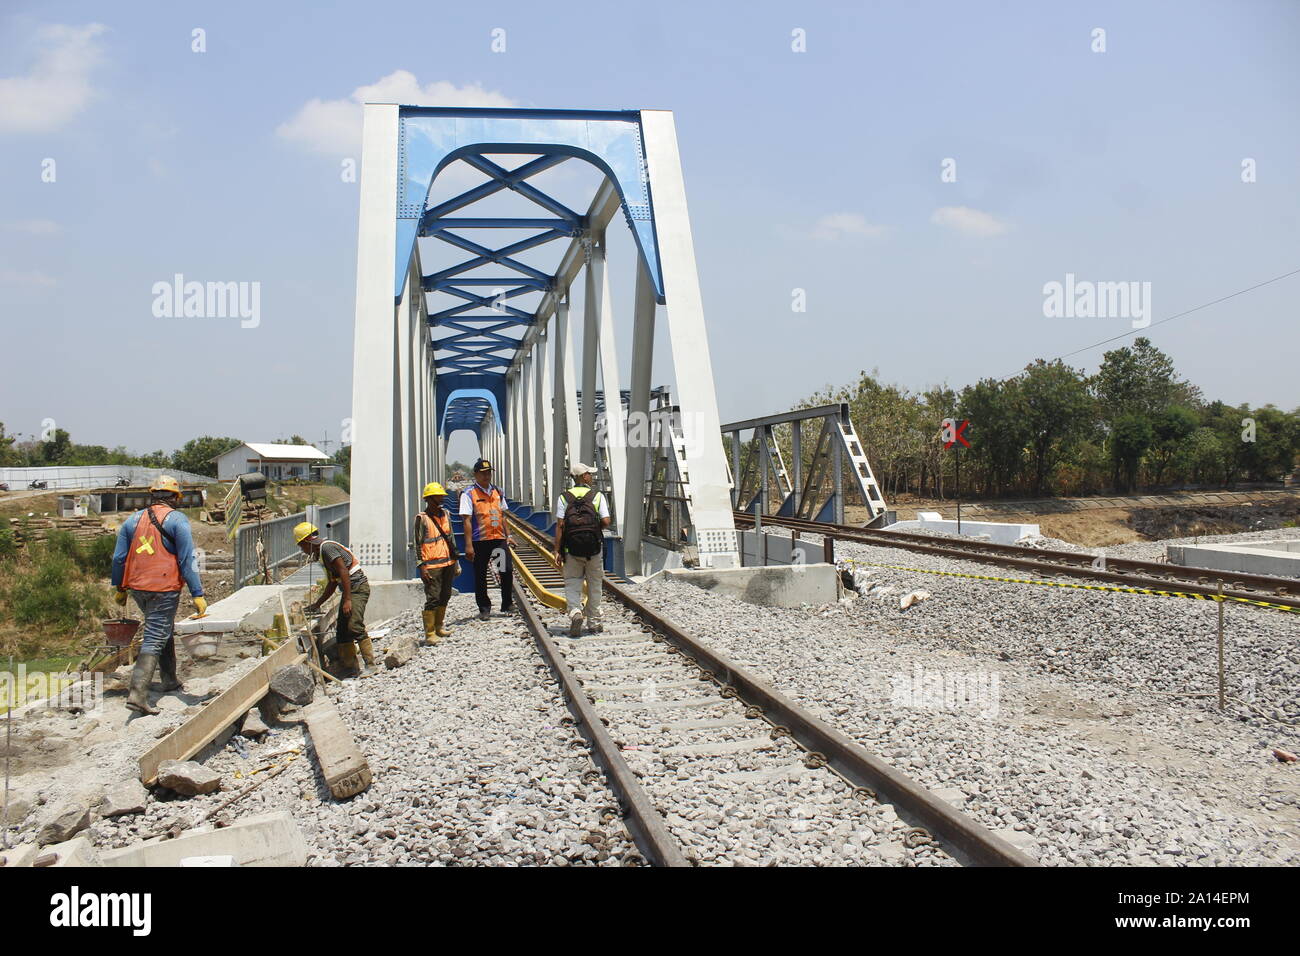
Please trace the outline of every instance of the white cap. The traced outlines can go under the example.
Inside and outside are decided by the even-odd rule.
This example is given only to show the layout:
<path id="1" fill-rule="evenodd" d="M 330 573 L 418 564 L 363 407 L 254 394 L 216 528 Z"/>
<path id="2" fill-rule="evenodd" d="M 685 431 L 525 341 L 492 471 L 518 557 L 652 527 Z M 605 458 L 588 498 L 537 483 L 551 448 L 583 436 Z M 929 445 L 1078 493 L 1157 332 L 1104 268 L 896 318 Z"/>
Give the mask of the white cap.
<path id="1" fill-rule="evenodd" d="M 580 463 L 577 463 L 571 466 L 570 471 L 571 477 L 576 478 L 595 473 L 596 469 L 592 466 Z"/>

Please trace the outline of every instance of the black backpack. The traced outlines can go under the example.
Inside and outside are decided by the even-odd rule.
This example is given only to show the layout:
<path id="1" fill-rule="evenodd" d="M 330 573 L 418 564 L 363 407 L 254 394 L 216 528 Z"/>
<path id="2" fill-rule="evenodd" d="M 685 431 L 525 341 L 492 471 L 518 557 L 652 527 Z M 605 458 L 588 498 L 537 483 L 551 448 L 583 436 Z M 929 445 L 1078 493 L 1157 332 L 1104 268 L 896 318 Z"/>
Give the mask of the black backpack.
<path id="1" fill-rule="evenodd" d="M 589 558 L 600 554 L 603 546 L 603 535 L 599 516 L 593 501 L 597 492 L 589 490 L 583 497 L 578 498 L 570 491 L 566 491 L 563 496 L 566 502 L 564 517 L 564 531 L 562 545 L 566 552 L 580 558 Z"/>

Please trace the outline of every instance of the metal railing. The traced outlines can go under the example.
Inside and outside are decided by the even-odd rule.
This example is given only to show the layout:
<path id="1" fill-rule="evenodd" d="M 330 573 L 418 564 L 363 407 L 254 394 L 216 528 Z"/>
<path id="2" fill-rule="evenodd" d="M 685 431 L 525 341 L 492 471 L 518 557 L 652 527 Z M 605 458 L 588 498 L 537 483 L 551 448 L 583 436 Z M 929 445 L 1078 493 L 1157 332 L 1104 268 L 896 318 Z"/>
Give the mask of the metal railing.
<path id="1" fill-rule="evenodd" d="M 236 589 L 244 586 L 262 573 L 257 548 L 259 533 L 263 542 L 267 571 L 273 572 L 303 557 L 303 553 L 294 540 L 292 532 L 295 525 L 308 520 L 319 528 L 322 536 L 349 546 L 349 528 L 350 502 L 343 502 L 328 506 L 309 506 L 306 511 L 265 520 L 259 526 L 255 521 L 241 526 L 237 533 L 234 551 L 234 585 Z"/>

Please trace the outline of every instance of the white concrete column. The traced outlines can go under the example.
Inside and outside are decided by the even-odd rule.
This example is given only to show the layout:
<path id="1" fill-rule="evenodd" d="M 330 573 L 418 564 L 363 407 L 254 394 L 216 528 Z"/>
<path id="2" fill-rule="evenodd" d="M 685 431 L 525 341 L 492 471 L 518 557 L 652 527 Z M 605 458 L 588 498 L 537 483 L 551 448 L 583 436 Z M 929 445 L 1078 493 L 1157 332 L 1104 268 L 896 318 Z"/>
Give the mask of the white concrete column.
<path id="1" fill-rule="evenodd" d="M 552 409 L 553 433 L 548 445 L 550 456 L 550 505 L 554 506 L 554 502 L 567 486 L 563 482 L 567 458 L 568 426 L 568 403 L 565 392 L 568 377 L 566 344 L 569 339 L 569 304 L 567 294 L 557 300 L 555 318 L 552 334 L 553 371 Z"/>
<path id="2" fill-rule="evenodd" d="M 533 374 L 533 350 L 529 349 L 523 357 L 520 366 L 520 387 L 519 402 L 522 419 L 520 431 L 523 453 L 521 461 L 522 471 L 519 486 L 520 490 L 519 495 L 522 502 L 532 505 L 534 498 L 533 486 L 534 428 L 535 415 L 533 406 L 534 392 L 532 380 Z"/>
<path id="3" fill-rule="evenodd" d="M 588 236 L 585 241 L 586 264 L 585 271 L 583 343 L 581 382 L 582 395 L 579 455 L 583 463 L 594 465 L 597 366 L 600 343 L 600 321 L 603 304 L 602 300 L 606 285 L 603 281 L 605 269 L 603 242 L 597 251 L 595 236 Z"/>
<path id="4" fill-rule="evenodd" d="M 667 111 L 641 111 L 642 131 L 653 205 L 675 375 L 677 399 L 681 408 L 686 460 L 692 499 L 691 510 L 702 566 L 726 566 L 739 563 L 714 380 L 683 179 L 672 113 Z"/>
<path id="5" fill-rule="evenodd" d="M 352 415 L 352 447 L 350 531 L 352 548 L 370 576 L 380 581 L 393 577 L 395 543 L 403 517 L 398 507 L 399 470 L 394 467 L 394 456 L 400 447 L 400 416 L 393 379 L 394 359 L 397 351 L 398 319 L 406 315 L 407 303 L 394 303 L 397 196 L 398 107 L 394 105 L 368 105 L 364 107 L 357 264 Z"/>
<path id="6" fill-rule="evenodd" d="M 547 425 L 550 418 L 547 409 L 547 385 L 546 324 L 543 320 L 533 347 L 534 362 L 533 369 L 532 419 L 531 424 L 535 452 L 533 464 L 533 503 L 535 508 L 545 511 L 551 510 L 545 485 L 546 457 L 550 452 L 549 429 Z"/>
<path id="7" fill-rule="evenodd" d="M 653 358 L 656 300 L 654 288 L 642 261 L 638 259 L 634 309 L 626 465 L 627 469 L 626 483 L 622 499 L 625 503 L 622 528 L 626 574 L 641 574 L 643 570 L 641 555 L 645 509 L 644 502 L 646 490 L 645 481 L 651 430 L 649 426 L 649 406 Z"/>
<path id="8" fill-rule="evenodd" d="M 613 303 L 606 260 L 605 230 L 601 229 L 593 235 L 593 261 L 599 260 L 599 280 L 600 317 L 599 341 L 602 387 L 605 398 L 605 417 L 604 442 L 609 470 L 614 526 L 621 533 L 624 522 L 624 506 L 626 482 L 626 425 L 620 397 L 620 380 L 614 324 Z"/>

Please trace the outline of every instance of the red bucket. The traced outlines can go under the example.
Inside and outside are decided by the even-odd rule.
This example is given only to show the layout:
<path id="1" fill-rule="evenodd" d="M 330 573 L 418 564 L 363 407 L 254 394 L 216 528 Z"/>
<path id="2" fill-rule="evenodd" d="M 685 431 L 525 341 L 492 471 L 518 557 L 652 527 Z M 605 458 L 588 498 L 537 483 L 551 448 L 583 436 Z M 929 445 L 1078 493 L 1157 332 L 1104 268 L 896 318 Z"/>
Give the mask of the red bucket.
<path id="1" fill-rule="evenodd" d="M 137 619 L 122 618 L 102 621 L 102 627 L 108 644 L 112 646 L 124 647 L 130 645 L 141 622 Z"/>

